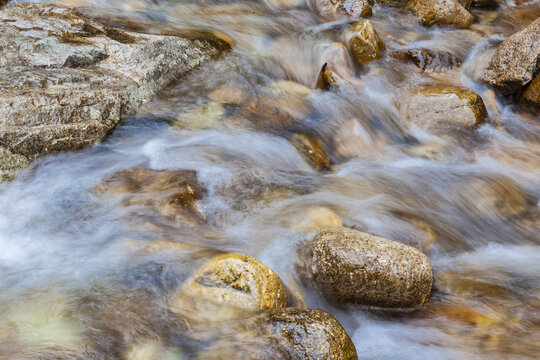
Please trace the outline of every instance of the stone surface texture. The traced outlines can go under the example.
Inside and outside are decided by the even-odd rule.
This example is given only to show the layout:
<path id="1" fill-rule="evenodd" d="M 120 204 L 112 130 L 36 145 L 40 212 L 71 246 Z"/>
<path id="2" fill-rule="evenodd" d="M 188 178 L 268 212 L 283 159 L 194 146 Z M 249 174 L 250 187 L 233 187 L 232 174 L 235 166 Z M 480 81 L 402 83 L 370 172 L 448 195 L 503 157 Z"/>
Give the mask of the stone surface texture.
<path id="1" fill-rule="evenodd" d="M 429 300 L 433 281 L 433 274 L 429 259 L 421 252 L 409 246 L 365 233 L 342 227 L 330 227 L 319 231 L 312 240 L 301 249 L 297 268 L 301 276 L 306 280 L 314 282 L 326 298 L 339 302 L 354 303 L 384 307 L 408 308 L 423 304 Z"/>
<path id="2" fill-rule="evenodd" d="M 385 50 L 385 46 L 375 29 L 371 21 L 365 20 L 354 24 L 351 28 L 353 34 L 349 41 L 350 52 L 354 61 L 359 65 L 381 58 L 381 52 Z"/>
<path id="3" fill-rule="evenodd" d="M 501 92 L 505 94 L 511 94 L 516 92 L 531 81 L 535 75 L 539 72 L 540 48 L 540 18 L 538 18 L 527 27 L 506 39 L 497 49 L 491 59 L 488 66 L 484 72 L 482 80 L 498 89 Z"/>
<path id="4" fill-rule="evenodd" d="M 473 22 L 473 17 L 458 1 L 452 0 L 411 0 L 404 6 L 413 12 L 421 21 L 424 26 L 444 25 L 455 26 L 463 28 L 468 28 Z"/>
<path id="5" fill-rule="evenodd" d="M 107 135 L 119 122 L 124 115 L 133 111 L 145 100 L 202 62 L 220 54 L 227 46 L 219 41 L 188 39 L 170 36 L 148 35 L 124 31 L 87 18 L 73 9 L 46 4 L 34 4 L 24 3 L 3 7 L 0 11 L 0 145 L 15 154 L 23 155 L 32 160 L 38 156 L 58 151 L 79 149 L 97 142 Z"/>
<path id="6" fill-rule="evenodd" d="M 462 127 L 470 129 L 475 129 L 486 120 L 487 112 L 482 98 L 477 94 L 465 88 L 451 86 L 447 87 L 444 86 L 427 87 L 414 91 L 401 100 L 399 107 L 409 124 L 432 130 L 442 129 L 450 127 Z"/>

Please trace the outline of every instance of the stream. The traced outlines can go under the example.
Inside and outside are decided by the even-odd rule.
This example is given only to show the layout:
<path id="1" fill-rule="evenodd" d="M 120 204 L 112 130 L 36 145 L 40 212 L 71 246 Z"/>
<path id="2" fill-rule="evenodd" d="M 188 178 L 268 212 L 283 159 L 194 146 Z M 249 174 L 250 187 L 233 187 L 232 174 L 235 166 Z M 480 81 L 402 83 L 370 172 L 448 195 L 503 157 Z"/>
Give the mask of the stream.
<path id="1" fill-rule="evenodd" d="M 336 92 L 315 89 L 327 47 L 336 42 L 347 44 L 348 28 L 355 21 L 322 19 L 310 0 L 153 0 L 69 0 L 55 2 L 80 7 L 84 13 L 118 24 L 135 24 L 149 33 L 209 31 L 234 45 L 232 51 L 199 67 L 126 118 L 104 142 L 82 151 L 49 155 L 33 163 L 30 169 L 0 188 L 0 359 L 121 359 L 127 346 L 148 338 L 157 339 L 172 359 L 194 359 L 218 330 L 210 327 L 186 328 L 167 311 L 167 293 L 217 251 L 235 252 L 253 256 L 275 271 L 288 288 L 301 292 L 309 308 L 324 309 L 336 317 L 350 336 L 361 359 L 531 359 L 540 355 L 540 123 L 536 117 L 478 80 L 497 44 L 540 16 L 540 2 L 507 2 L 496 8 L 471 8 L 476 23 L 469 29 L 422 26 L 412 14 L 403 9 L 374 5 L 371 21 L 388 50 L 424 48 L 449 52 L 462 62 L 456 69 L 430 72 L 386 55 L 347 74 L 348 87 Z M 330 213 L 345 226 L 417 247 L 430 258 L 435 280 L 430 302 L 410 310 L 388 310 L 358 305 L 338 305 L 298 279 L 295 268 L 298 247 L 315 234 L 309 223 Z M 129 168 L 144 168 L 159 170 L 193 170 L 206 193 L 199 206 L 205 221 L 187 224 L 164 216 L 143 202 L 126 203 L 116 196 L 101 196 L 96 189 L 110 175 Z M 393 99 L 414 87 L 441 83 L 466 87 L 483 97 L 489 120 L 476 130 L 456 129 L 440 133 L 405 124 Z M 325 147 L 333 165 L 318 172 L 295 147 L 290 137 L 297 133 L 307 134 Z M 140 251 L 148 244 L 165 240 L 189 245 L 185 251 Z M 280 111 L 278 115 L 249 111 L 249 99 L 264 97 Z"/>

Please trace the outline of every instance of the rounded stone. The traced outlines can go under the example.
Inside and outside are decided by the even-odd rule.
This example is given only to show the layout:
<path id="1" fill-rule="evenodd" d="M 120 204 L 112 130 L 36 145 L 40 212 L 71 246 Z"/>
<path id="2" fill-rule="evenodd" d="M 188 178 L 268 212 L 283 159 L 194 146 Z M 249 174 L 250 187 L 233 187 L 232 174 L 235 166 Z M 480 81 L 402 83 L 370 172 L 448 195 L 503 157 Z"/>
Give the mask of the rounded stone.
<path id="1" fill-rule="evenodd" d="M 433 274 L 429 259 L 422 253 L 410 246 L 347 228 L 339 227 L 331 227 L 319 231 L 311 242 L 301 249 L 300 256 L 297 266 L 301 276 L 314 282 L 322 292 L 325 297 L 341 302 L 354 303 L 384 307 L 398 307 L 403 308 L 421 305 L 429 300 L 433 281 Z"/>
<path id="2" fill-rule="evenodd" d="M 254 258 L 246 255 L 231 253 L 214 257 L 199 268 L 170 298 L 170 305 L 173 310 L 183 308 L 182 302 L 186 297 L 199 302 L 207 302 L 226 307 L 250 310 L 259 310 L 285 307 L 287 303 L 286 291 L 283 283 L 276 273 L 261 262 Z"/>
<path id="3" fill-rule="evenodd" d="M 280 351 L 292 359 L 332 359 L 349 360 L 358 359 L 355 347 L 348 335 L 339 322 L 330 314 L 323 310 L 317 309 L 307 309 L 285 308 L 271 312 L 269 316 L 269 321 L 267 327 L 271 338 L 277 343 Z"/>

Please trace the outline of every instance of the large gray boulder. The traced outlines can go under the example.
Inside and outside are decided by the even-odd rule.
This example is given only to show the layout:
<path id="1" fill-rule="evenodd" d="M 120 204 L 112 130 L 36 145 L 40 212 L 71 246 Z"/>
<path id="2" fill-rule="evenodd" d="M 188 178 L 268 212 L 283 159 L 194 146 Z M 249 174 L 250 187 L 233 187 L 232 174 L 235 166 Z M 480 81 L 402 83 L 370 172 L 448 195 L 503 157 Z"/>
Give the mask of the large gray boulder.
<path id="1" fill-rule="evenodd" d="M 227 50 L 228 45 L 218 39 L 188 39 L 171 36 L 151 35 L 129 32 L 107 26 L 85 17 L 73 9 L 45 4 L 20 4 L 0 8 L 0 147 L 32 160 L 41 155 L 58 151 L 79 149 L 97 142 L 107 135 L 119 122 L 123 115 L 130 113 L 144 101 L 191 69 Z"/>
<path id="2" fill-rule="evenodd" d="M 491 59 L 483 75 L 482 80 L 487 83 L 495 87 L 504 94 L 511 94 L 517 92 L 524 86 L 530 82 L 539 71 L 540 63 L 540 18 L 538 18 L 526 28 L 514 34 L 504 41 L 497 49 Z"/>

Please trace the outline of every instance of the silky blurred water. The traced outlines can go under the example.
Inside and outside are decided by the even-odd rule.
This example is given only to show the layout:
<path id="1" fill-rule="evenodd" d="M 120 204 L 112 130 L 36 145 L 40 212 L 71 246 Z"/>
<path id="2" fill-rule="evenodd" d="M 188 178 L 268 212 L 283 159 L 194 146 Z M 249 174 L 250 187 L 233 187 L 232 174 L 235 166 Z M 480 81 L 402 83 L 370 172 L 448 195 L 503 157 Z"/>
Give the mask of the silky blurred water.
<path id="1" fill-rule="evenodd" d="M 316 14 L 314 4 L 303 0 L 217 1 L 57 1 L 81 7 L 85 13 L 121 24 L 132 21 L 149 33 L 191 30 L 214 33 L 235 42 L 232 52 L 198 69 L 127 118 L 103 144 L 78 152 L 53 155 L 42 158 L 0 191 L 0 354 L 2 359 L 123 358 L 125 350 L 142 339 L 157 338 L 172 358 L 193 358 L 203 346 L 198 339 L 214 329 L 187 329 L 167 312 L 166 295 L 210 254 L 202 251 L 139 253 L 140 246 L 155 240 L 169 240 L 216 250 L 238 252 L 254 256 L 277 272 L 289 288 L 297 284 L 294 266 L 297 246 L 314 235 L 297 228 L 310 208 L 324 206 L 339 215 L 344 225 L 418 247 L 427 254 L 434 268 L 435 281 L 432 301 L 412 311 L 385 311 L 357 306 L 339 306 L 322 298 L 314 289 L 301 288 L 309 307 L 325 309 L 336 316 L 354 341 L 361 359 L 535 359 L 540 352 L 540 217 L 537 206 L 540 195 L 540 124 L 537 117 L 523 111 L 509 99 L 499 97 L 477 80 L 498 43 L 540 15 L 540 3 L 533 1 L 519 5 L 509 1 L 497 9 L 472 9 L 477 23 L 470 29 L 424 28 L 406 11 L 377 5 L 371 20 L 389 50 L 422 47 L 448 51 L 462 60 L 462 66 L 452 71 L 425 74 L 413 65 L 386 56 L 355 71 L 350 80 L 354 86 L 337 93 L 314 90 L 324 48 L 337 40 L 346 43 L 348 21 L 327 22 Z M 132 167 L 194 170 L 208 192 L 200 205 L 208 217 L 204 225 L 188 227 L 156 217 L 150 209 L 137 205 L 125 208 L 119 200 L 99 197 L 92 189 L 110 174 Z M 395 105 L 395 98 L 410 88 L 437 83 L 465 86 L 481 95 L 489 111 L 489 121 L 475 131 L 457 131 L 442 135 L 407 126 Z M 287 129 L 237 105 L 221 105 L 209 99 L 210 92 L 219 89 L 240 89 L 250 98 L 272 92 L 277 106 L 297 112 L 301 121 Z M 334 164 L 330 171 L 314 171 L 288 139 L 293 131 L 314 135 L 329 151 Z M 283 80 L 301 83 L 305 88 L 290 92 L 292 85 Z"/>

